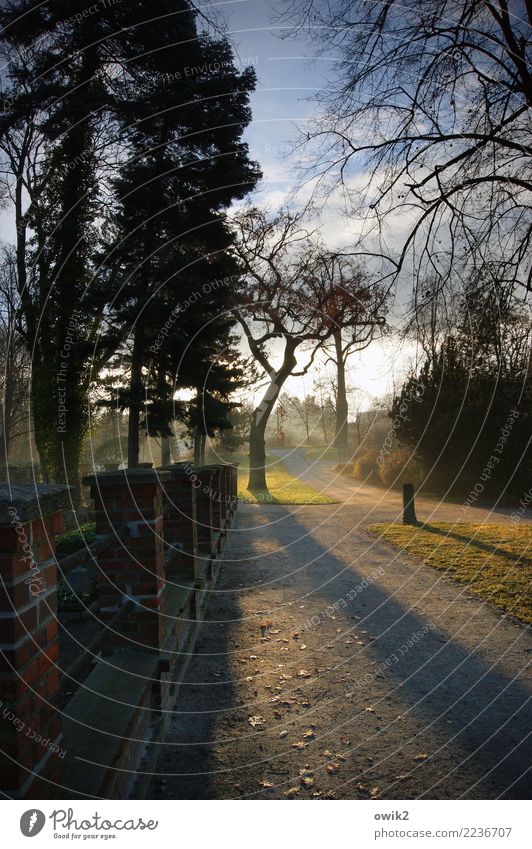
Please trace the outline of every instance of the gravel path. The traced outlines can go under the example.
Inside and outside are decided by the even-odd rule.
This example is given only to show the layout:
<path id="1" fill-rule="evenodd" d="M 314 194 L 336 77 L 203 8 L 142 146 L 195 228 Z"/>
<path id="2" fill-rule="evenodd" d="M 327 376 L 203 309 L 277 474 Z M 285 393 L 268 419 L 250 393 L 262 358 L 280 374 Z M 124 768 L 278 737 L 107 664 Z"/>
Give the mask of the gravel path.
<path id="1" fill-rule="evenodd" d="M 338 505 L 295 507 L 242 505 L 220 578 L 161 753 L 149 797 L 181 799 L 276 798 L 526 798 L 530 796 L 531 676 L 527 671 L 532 649 L 531 633 L 441 574 L 402 555 L 369 535 L 365 527 L 370 522 L 400 517 L 399 496 L 332 477 L 326 463 L 309 466 L 296 452 L 284 460 L 313 485 L 343 500 Z M 459 505 L 440 505 L 427 499 L 417 500 L 418 518 L 506 521 L 507 516 L 473 508 L 462 518 Z"/>

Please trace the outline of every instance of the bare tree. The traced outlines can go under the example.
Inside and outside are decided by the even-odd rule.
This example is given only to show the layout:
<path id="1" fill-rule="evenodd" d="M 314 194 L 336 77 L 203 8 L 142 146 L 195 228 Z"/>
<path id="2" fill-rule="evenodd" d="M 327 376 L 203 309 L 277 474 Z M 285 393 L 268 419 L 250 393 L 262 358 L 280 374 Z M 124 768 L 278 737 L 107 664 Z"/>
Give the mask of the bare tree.
<path id="1" fill-rule="evenodd" d="M 327 425 L 330 416 L 333 416 L 336 422 L 336 391 L 332 385 L 330 379 L 325 375 L 321 375 L 314 381 L 313 388 L 316 396 L 319 400 L 320 415 L 320 419 L 323 431 L 324 440 L 325 446 L 329 443 Z"/>
<path id="2" fill-rule="evenodd" d="M 321 118 L 303 140 L 313 154 L 310 176 L 316 182 L 316 163 L 320 177 L 317 184 L 328 189 L 340 187 L 363 220 L 360 252 L 382 260 L 382 275 L 392 284 L 401 272 L 412 273 L 419 284 L 433 275 L 442 287 L 458 268 L 483 269 L 501 286 L 519 284 L 530 292 L 532 280 L 529 262 L 531 223 L 529 203 L 532 185 L 530 131 L 532 80 L 529 61 L 532 5 L 519 0 L 416 0 L 406 6 L 396 0 L 376 4 L 362 0 L 292 0 L 283 4 L 284 18 L 300 31 L 307 28 L 315 45 L 318 32 L 325 50 L 340 54 L 337 77 L 320 96 L 324 105 Z M 368 177 L 361 189 L 362 168 Z"/>
<path id="3" fill-rule="evenodd" d="M 0 259 L 0 360 L 2 364 L 0 375 L 0 465 L 8 465 L 11 445 L 14 439 L 22 434 L 24 422 L 28 420 L 29 413 L 30 363 L 28 351 L 21 330 L 21 310 L 17 287 L 16 258 L 15 249 L 7 246 L 2 249 Z"/>
<path id="4" fill-rule="evenodd" d="M 268 381 L 263 397 L 253 413 L 250 431 L 250 471 L 248 485 L 250 491 L 266 490 L 265 454 L 265 432 L 269 417 L 274 408 L 285 381 L 290 375 L 305 374 L 312 364 L 316 351 L 323 341 L 328 330 L 322 331 L 319 308 L 314 308 L 309 301 L 308 287 L 305 282 L 311 274 L 313 246 L 308 232 L 303 225 L 303 214 L 282 211 L 271 218 L 262 210 L 251 208 L 240 213 L 234 220 L 238 235 L 235 250 L 242 266 L 243 282 L 239 289 L 234 313 L 243 330 L 252 355 L 267 376 Z M 297 373 L 296 351 L 303 346 L 312 348 L 309 363 Z M 275 341 L 275 353 L 281 355 L 281 366 L 275 369 L 272 355 L 268 350 Z"/>
<path id="5" fill-rule="evenodd" d="M 248 488 L 253 491 L 266 489 L 264 436 L 267 422 L 288 376 L 306 374 L 313 364 L 316 354 L 333 336 L 338 327 L 345 327 L 348 319 L 352 326 L 369 323 L 366 311 L 368 295 L 374 284 L 362 284 L 358 276 L 348 276 L 340 282 L 331 278 L 330 255 L 303 225 L 306 211 L 293 214 L 284 210 L 272 218 L 258 209 L 248 209 L 234 219 L 239 235 L 236 250 L 242 265 L 244 283 L 239 290 L 239 302 L 234 311 L 246 337 L 251 352 L 268 377 L 267 388 L 253 415 L 250 436 L 250 474 Z M 297 372 L 297 350 L 305 351 L 309 357 L 306 365 Z M 280 368 L 274 368 L 268 346 L 273 355 L 283 353 Z"/>
<path id="6" fill-rule="evenodd" d="M 388 291 L 368 279 L 367 272 L 353 260 L 337 254 L 330 254 L 322 257 L 322 272 L 318 277 L 323 287 L 321 298 L 327 305 L 327 310 L 334 318 L 334 326 L 330 342 L 324 344 L 324 350 L 327 354 L 327 361 L 333 363 L 336 371 L 336 422 L 334 443 L 338 453 L 338 459 L 341 464 L 347 462 L 348 443 L 348 422 L 349 410 L 346 372 L 349 357 L 354 353 L 365 349 L 385 327 Z"/>

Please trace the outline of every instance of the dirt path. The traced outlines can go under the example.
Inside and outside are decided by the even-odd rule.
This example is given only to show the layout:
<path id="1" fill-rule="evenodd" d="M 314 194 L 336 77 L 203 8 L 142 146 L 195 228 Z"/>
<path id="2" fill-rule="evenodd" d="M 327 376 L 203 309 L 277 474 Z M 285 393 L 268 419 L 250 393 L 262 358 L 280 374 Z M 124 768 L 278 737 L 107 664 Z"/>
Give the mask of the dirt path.
<path id="1" fill-rule="evenodd" d="M 400 491 L 390 490 L 360 482 L 333 472 L 331 462 L 305 460 L 304 451 L 297 449 L 277 449 L 269 453 L 278 456 L 293 475 L 302 479 L 321 493 L 333 497 L 351 506 L 350 517 L 359 524 L 369 524 L 382 521 L 400 521 L 402 516 L 402 495 Z M 504 523 L 510 520 L 512 509 L 499 507 L 492 510 L 480 507 L 464 507 L 462 503 L 442 500 L 416 495 L 416 509 L 418 517 L 424 521 L 456 521 Z"/>
<path id="2" fill-rule="evenodd" d="M 529 632 L 439 573 L 402 556 L 370 536 L 364 528 L 370 521 L 397 518 L 401 500 L 374 488 L 353 487 L 340 505 L 297 507 L 245 505 L 239 511 L 222 574 L 180 695 L 150 790 L 150 797 L 187 799 L 220 798 L 424 798 L 522 798 L 530 795 L 530 743 L 532 681 L 526 669 L 532 650 Z M 422 518 L 455 519 L 458 507 L 419 499 L 418 510 Z M 343 481 L 331 483 L 331 473 L 321 466 L 303 474 L 315 486 L 322 480 L 339 497 Z M 302 459 L 295 454 L 286 461 L 295 469 Z M 260 625 L 271 622 L 265 637 L 261 637 Z"/>

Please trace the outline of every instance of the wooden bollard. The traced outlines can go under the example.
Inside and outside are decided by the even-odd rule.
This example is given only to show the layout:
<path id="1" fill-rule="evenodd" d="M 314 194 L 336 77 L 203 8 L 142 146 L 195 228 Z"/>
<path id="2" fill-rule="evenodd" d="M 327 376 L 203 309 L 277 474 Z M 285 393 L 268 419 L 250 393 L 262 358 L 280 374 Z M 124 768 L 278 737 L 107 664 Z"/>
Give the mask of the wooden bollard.
<path id="1" fill-rule="evenodd" d="M 415 512 L 414 487 L 413 483 L 403 484 L 403 524 L 412 525 L 416 525 L 418 524 Z"/>

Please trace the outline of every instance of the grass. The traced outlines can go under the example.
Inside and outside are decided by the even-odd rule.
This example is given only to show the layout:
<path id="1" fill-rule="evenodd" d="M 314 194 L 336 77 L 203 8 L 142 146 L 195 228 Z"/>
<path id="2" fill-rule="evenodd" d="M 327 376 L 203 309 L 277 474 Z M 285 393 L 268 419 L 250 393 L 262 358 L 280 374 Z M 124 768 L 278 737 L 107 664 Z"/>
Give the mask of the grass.
<path id="1" fill-rule="evenodd" d="M 338 503 L 335 499 L 319 493 L 299 479 L 293 476 L 278 457 L 266 457 L 266 466 L 267 490 L 252 493 L 247 490 L 247 485 L 249 470 L 249 457 L 243 453 L 230 455 L 226 458 L 228 462 L 238 462 L 238 499 L 245 503 L 275 504 L 284 505 L 307 505 L 311 504 L 328 505 Z"/>
<path id="2" fill-rule="evenodd" d="M 464 523 L 434 523 L 416 527 L 399 524 L 375 524 L 370 526 L 369 530 L 388 542 L 459 582 L 466 584 L 471 592 L 483 599 L 489 601 L 528 624 L 532 622 L 532 598 L 530 592 L 532 576 L 532 525 L 524 523 L 517 527 L 509 525 L 484 525 Z"/>

